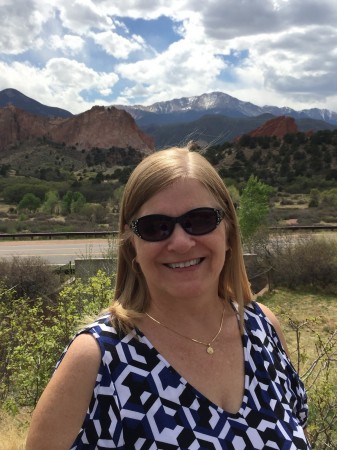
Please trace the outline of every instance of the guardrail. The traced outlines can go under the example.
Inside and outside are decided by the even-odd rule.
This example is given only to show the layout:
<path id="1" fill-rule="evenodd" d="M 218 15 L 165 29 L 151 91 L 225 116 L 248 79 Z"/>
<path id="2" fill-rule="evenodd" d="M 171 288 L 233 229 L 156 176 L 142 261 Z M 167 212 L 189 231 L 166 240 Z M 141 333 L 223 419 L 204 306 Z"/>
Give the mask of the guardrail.
<path id="1" fill-rule="evenodd" d="M 337 225 L 313 225 L 315 226 L 307 225 L 290 225 L 288 226 L 281 226 L 269 227 L 269 230 L 274 231 L 313 231 L 311 232 L 320 231 L 337 231 Z"/>
<path id="2" fill-rule="evenodd" d="M 61 238 L 86 237 L 116 237 L 119 232 L 111 230 L 100 231 L 101 231 L 58 232 L 48 232 L 26 233 L 0 233 L 0 239 L 11 239 L 42 238 L 51 239 L 59 237 Z M 274 232 L 277 231 L 284 232 L 305 231 L 309 231 L 313 232 L 318 231 L 337 231 L 337 225 L 317 225 L 313 226 L 307 225 L 291 225 L 287 226 L 279 226 L 269 227 L 269 230 Z"/>
<path id="3" fill-rule="evenodd" d="M 59 237 L 63 238 L 84 237 L 107 237 L 111 236 L 113 237 L 117 236 L 118 232 L 110 230 L 100 231 L 68 232 L 47 232 L 25 233 L 0 233 L 0 239 L 17 239 L 15 238 L 21 239 L 32 238 L 30 239 L 38 238 L 53 239 Z"/>

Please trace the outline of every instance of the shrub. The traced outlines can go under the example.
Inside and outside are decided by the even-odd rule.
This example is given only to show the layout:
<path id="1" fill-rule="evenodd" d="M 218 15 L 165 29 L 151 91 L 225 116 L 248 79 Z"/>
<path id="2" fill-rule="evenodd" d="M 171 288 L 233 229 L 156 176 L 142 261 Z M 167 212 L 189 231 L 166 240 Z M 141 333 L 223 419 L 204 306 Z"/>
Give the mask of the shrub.
<path id="1" fill-rule="evenodd" d="M 300 237 L 293 235 L 282 235 L 270 235 L 268 239 L 259 243 L 255 243 L 254 250 L 258 255 L 258 263 L 263 270 L 269 270 L 269 282 L 271 289 L 280 286 L 292 289 L 306 289 L 310 288 L 328 293 L 337 293 L 336 279 L 337 267 L 337 241 L 321 237 Z"/>
<path id="2" fill-rule="evenodd" d="M 24 296 L 33 299 L 39 296 L 48 296 L 56 290 L 60 283 L 59 277 L 54 271 L 48 262 L 39 257 L 30 257 L 24 258 L 15 256 L 10 259 L 0 259 L 0 279 L 7 288 L 15 290 L 17 297 L 23 297 Z"/>
<path id="3" fill-rule="evenodd" d="M 44 300 L 38 297 L 32 301 L 24 296 L 18 298 L 14 290 L 6 288 L 3 284 L 0 284 L 0 393 L 0 401 L 4 404 L 11 404 L 13 411 L 17 407 L 35 405 L 52 373 L 56 362 L 67 343 L 83 321 L 87 322 L 109 304 L 112 291 L 112 278 L 99 271 L 96 276 L 91 278 L 85 283 L 79 280 L 68 286 L 63 288 L 54 304 L 45 305 Z"/>
<path id="4" fill-rule="evenodd" d="M 18 205 L 18 210 L 27 210 L 31 212 L 35 212 L 40 206 L 41 205 L 41 201 L 35 194 L 31 193 L 26 193 L 21 200 Z"/>

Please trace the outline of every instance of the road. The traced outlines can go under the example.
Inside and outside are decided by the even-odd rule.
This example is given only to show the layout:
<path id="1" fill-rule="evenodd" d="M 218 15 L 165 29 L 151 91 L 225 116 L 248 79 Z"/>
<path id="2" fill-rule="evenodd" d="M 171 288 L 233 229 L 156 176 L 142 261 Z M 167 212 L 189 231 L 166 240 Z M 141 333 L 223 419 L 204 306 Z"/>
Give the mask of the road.
<path id="1" fill-rule="evenodd" d="M 46 240 L 6 241 L 0 241 L 0 259 L 5 258 L 12 258 L 13 256 L 26 257 L 38 256 L 46 260 L 51 264 L 64 264 L 73 263 L 75 259 L 98 258 L 105 256 L 109 250 L 116 249 L 116 242 L 109 238 L 95 238 L 91 239 L 68 239 Z M 288 233 L 285 238 L 291 240 L 298 241 L 300 236 L 311 236 L 298 233 Z M 337 232 L 322 232 L 316 236 L 323 236 L 330 239 L 337 239 Z"/>
<path id="2" fill-rule="evenodd" d="M 116 245 L 109 239 L 95 239 L 44 240 L 10 241 L 0 242 L 0 259 L 7 258 L 12 258 L 13 256 L 24 257 L 32 257 L 37 256 L 46 260 L 51 264 L 64 264 L 73 263 L 75 259 L 94 258 L 99 258 L 105 256 L 111 247 Z"/>

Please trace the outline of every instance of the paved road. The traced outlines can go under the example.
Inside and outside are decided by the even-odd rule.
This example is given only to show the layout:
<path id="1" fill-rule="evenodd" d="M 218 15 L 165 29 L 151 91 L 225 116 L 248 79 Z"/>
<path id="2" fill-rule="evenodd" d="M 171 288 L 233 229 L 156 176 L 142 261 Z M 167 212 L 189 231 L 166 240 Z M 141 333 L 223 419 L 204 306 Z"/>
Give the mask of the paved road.
<path id="1" fill-rule="evenodd" d="M 12 258 L 13 256 L 26 257 L 40 256 L 48 261 L 52 264 L 64 264 L 73 263 L 75 259 L 94 258 L 99 258 L 106 255 L 109 249 L 116 249 L 116 243 L 109 239 L 95 238 L 97 239 L 87 239 L 43 240 L 9 241 L 0 241 L 0 259 L 5 258 Z M 332 239 L 337 239 L 337 232 L 324 232 L 319 235 Z M 285 236 L 286 239 L 292 239 L 296 242 L 301 235 L 298 233 Z"/>
<path id="2" fill-rule="evenodd" d="M 13 256 L 28 257 L 38 256 L 46 260 L 52 264 L 66 264 L 72 262 L 76 259 L 91 258 L 99 258 L 106 255 L 112 244 L 111 240 L 107 239 L 80 239 L 72 240 L 40 240 L 18 241 L 10 241 L 0 242 L 0 258 L 12 258 Z"/>

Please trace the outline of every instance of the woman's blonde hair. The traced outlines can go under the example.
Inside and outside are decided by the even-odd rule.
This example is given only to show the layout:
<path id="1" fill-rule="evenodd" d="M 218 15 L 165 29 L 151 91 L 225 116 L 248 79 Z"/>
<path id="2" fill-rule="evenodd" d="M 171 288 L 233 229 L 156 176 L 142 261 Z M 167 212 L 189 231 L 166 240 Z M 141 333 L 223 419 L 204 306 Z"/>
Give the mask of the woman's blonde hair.
<path id="1" fill-rule="evenodd" d="M 187 148 L 172 148 L 154 153 L 144 159 L 133 171 L 125 187 L 121 204 L 119 224 L 119 243 L 115 294 L 114 301 L 110 308 L 115 324 L 125 330 L 131 328 L 135 319 L 148 309 L 150 298 L 146 281 L 138 265 L 134 265 L 135 252 L 131 238 L 131 232 L 126 226 L 135 218 L 142 205 L 158 192 L 166 188 L 176 181 L 184 178 L 197 180 L 211 193 L 225 213 L 224 220 L 227 232 L 229 247 L 224 266 L 220 274 L 218 291 L 219 297 L 225 300 L 233 299 L 238 305 L 242 320 L 243 306 L 252 300 L 252 295 L 244 264 L 239 228 L 236 213 L 229 193 L 224 183 L 217 172 L 205 158 L 200 154 Z"/>

